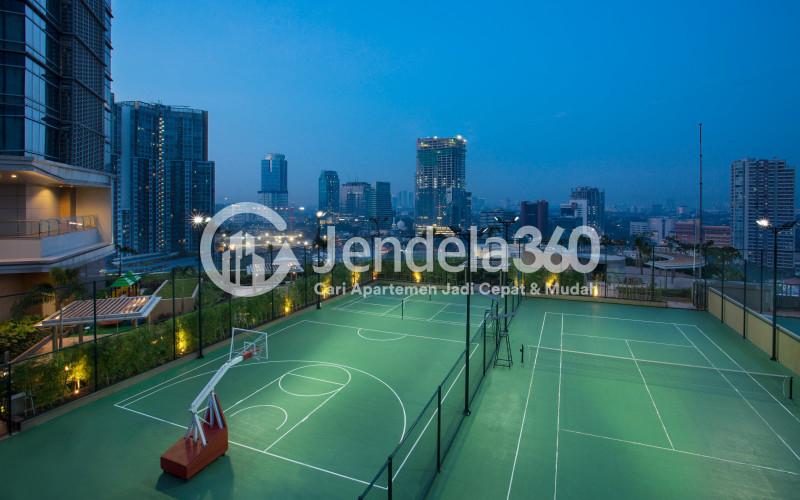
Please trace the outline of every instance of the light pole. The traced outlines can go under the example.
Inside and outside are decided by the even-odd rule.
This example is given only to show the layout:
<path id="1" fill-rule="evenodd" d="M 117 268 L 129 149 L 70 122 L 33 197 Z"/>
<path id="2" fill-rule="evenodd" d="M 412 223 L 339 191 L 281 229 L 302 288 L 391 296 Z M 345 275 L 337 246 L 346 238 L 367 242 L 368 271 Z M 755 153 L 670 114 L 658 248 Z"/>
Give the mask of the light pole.
<path id="1" fill-rule="evenodd" d="M 317 235 L 316 239 L 317 251 L 317 266 L 321 266 L 321 260 L 320 256 L 322 240 L 321 239 L 321 229 L 322 219 L 327 213 L 323 211 L 316 211 L 317 225 Z M 321 310 L 321 295 L 319 287 L 320 281 L 320 275 L 317 271 L 317 303 L 316 308 Z"/>
<path id="2" fill-rule="evenodd" d="M 763 218 L 756 221 L 757 225 L 762 229 L 767 229 L 771 230 L 773 237 L 773 291 L 772 314 L 772 347 L 771 360 L 777 360 L 777 276 L 778 258 L 778 237 L 779 233 L 792 229 L 798 221 L 796 219 L 779 226 L 774 226 L 767 218 Z"/>
<path id="3" fill-rule="evenodd" d="M 509 235 L 508 234 L 510 226 L 518 221 L 519 217 L 517 216 L 508 219 L 495 216 L 495 221 L 503 225 L 504 227 L 504 237 L 506 244 L 506 261 L 508 256 L 507 248 Z M 508 294 L 503 291 L 504 299 L 504 332 L 508 333 Z M 508 277 L 508 267 L 506 262 L 505 270 L 501 270 L 501 290 L 504 285 L 507 285 Z"/>
<path id="4" fill-rule="evenodd" d="M 309 281 L 308 270 L 308 265 L 307 261 L 308 255 L 309 244 L 306 240 L 303 243 L 304 250 L 303 255 L 304 253 L 304 272 L 303 276 L 304 282 L 304 306 L 308 306 L 308 285 Z"/>
<path id="5" fill-rule="evenodd" d="M 202 229 L 211 219 L 211 218 L 198 213 L 192 216 L 192 225 L 195 229 L 197 234 L 197 257 L 198 279 L 198 358 L 203 358 L 203 344 L 202 333 L 203 329 L 202 316 L 202 311 L 203 307 L 202 300 L 202 274 L 201 251 L 201 239 Z M 175 283 L 173 283 L 173 287 L 175 287 Z"/>
<path id="6" fill-rule="evenodd" d="M 472 293 L 471 284 L 472 244 L 469 230 L 465 231 L 455 225 L 450 228 L 460 239 L 466 237 L 467 243 L 467 252 L 465 284 L 467 288 L 466 300 L 467 304 L 466 313 L 465 348 L 465 387 L 464 410 L 464 415 L 470 415 L 469 402 L 469 375 L 470 371 L 469 366 L 470 342 L 470 337 L 471 329 L 470 325 L 471 307 L 471 297 Z"/>

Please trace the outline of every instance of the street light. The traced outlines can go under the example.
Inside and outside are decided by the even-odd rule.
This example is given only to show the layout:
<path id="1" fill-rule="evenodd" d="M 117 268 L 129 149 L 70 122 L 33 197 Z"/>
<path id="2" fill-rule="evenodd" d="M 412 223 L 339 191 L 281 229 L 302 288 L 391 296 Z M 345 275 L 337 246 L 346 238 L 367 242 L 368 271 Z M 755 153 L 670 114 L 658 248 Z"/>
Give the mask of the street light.
<path id="1" fill-rule="evenodd" d="M 515 223 L 519 220 L 518 216 L 508 219 L 502 218 L 498 216 L 494 216 L 495 221 L 503 225 L 504 227 L 504 237 L 506 244 L 506 254 L 509 236 L 508 234 L 509 230 L 509 226 Z M 508 294 L 504 292 L 504 331 L 508 333 Z M 501 270 L 501 291 L 503 286 L 507 284 L 508 278 L 507 262 L 506 262 L 505 271 Z M 506 255 L 506 261 L 507 259 L 508 255 Z"/>
<path id="2" fill-rule="evenodd" d="M 199 213 L 195 213 L 191 219 L 191 223 L 197 234 L 197 255 L 198 277 L 198 358 L 203 358 L 203 347 L 202 332 L 203 328 L 202 317 L 202 275 L 201 252 L 201 234 L 204 226 L 211 221 L 211 218 Z M 173 288 L 175 285 L 173 282 Z"/>
<path id="3" fill-rule="evenodd" d="M 779 233 L 792 229 L 797 223 L 796 219 L 778 226 L 774 226 L 767 218 L 760 218 L 756 222 L 760 229 L 773 231 L 773 285 L 772 338 L 772 347 L 771 360 L 777 360 L 777 281 L 778 238 Z"/>
<path id="4" fill-rule="evenodd" d="M 316 212 L 317 224 L 317 236 L 315 242 L 317 246 L 317 266 L 321 265 L 321 260 L 320 256 L 321 246 L 322 241 L 321 238 L 321 229 L 322 219 L 326 214 L 326 212 L 320 210 Z M 321 273 L 317 272 L 317 304 L 316 308 L 319 310 L 321 307 L 321 296 L 319 284 L 320 284 L 320 274 Z"/>

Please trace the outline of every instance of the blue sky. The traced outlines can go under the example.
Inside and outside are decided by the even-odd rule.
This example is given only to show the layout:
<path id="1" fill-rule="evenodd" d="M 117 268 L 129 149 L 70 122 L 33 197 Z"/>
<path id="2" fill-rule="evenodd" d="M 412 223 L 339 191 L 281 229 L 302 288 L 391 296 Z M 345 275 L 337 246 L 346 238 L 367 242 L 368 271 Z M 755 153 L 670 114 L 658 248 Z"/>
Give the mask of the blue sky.
<path id="1" fill-rule="evenodd" d="M 727 202 L 729 162 L 745 156 L 780 157 L 800 165 L 800 3 L 791 1 L 611 2 L 303 2 L 172 0 L 114 0 L 112 73 L 117 101 L 134 99 L 192 106 L 209 110 L 210 157 L 217 163 L 217 199 L 256 200 L 260 160 L 266 152 L 284 152 L 289 162 L 290 202 L 316 205 L 316 179 L 321 169 L 337 169 L 342 180 L 391 181 L 393 190 L 413 189 L 416 137 L 461 134 L 468 138 L 468 188 L 491 202 L 506 198 L 563 201 L 574 184 L 596 185 L 607 190 L 607 203 L 649 204 L 670 198 L 696 206 L 697 123 L 703 121 L 707 205 Z"/>

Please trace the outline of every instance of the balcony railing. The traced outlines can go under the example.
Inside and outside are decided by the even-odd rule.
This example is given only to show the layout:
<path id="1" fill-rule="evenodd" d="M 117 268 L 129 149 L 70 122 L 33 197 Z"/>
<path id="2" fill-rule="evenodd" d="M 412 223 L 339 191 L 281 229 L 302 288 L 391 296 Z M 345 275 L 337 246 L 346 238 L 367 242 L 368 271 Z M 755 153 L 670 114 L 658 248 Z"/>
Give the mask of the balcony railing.
<path id="1" fill-rule="evenodd" d="M 56 218 L 36 220 L 0 220 L 0 238 L 40 238 L 88 230 L 96 227 L 96 215 L 84 215 L 64 218 Z"/>

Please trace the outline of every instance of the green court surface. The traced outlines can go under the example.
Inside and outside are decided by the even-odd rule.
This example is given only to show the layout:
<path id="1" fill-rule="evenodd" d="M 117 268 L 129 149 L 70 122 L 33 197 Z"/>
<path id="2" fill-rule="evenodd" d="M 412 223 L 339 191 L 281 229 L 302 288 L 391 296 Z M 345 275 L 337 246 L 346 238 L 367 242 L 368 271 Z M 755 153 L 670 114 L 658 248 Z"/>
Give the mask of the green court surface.
<path id="1" fill-rule="evenodd" d="M 395 296 L 348 296 L 325 303 L 323 309 L 307 311 L 268 326 L 268 360 L 247 360 L 233 367 L 216 387 L 229 427 L 229 452 L 187 483 L 161 473 L 158 456 L 183 435 L 191 417 L 187 406 L 229 356 L 228 345 L 206 353 L 205 357 L 167 371 L 0 442 L 0 468 L 3 478 L 3 498 L 79 498 L 188 497 L 269 496 L 276 498 L 356 498 L 364 490 L 409 429 L 465 349 L 464 297 L 442 296 L 410 296 L 404 301 Z M 457 365 L 442 396 L 459 415 L 463 412 L 463 368 Z M 399 458 L 408 465 L 395 470 L 395 478 L 418 473 L 413 455 L 425 447 L 409 447 Z M 476 297 L 473 315 L 477 332 L 488 299 Z M 386 480 L 378 480 L 372 491 L 386 492 Z M 474 343 L 469 352 L 474 356 L 480 344 Z"/>
<path id="2" fill-rule="evenodd" d="M 800 407 L 789 397 L 789 373 L 709 314 L 701 312 L 543 299 L 524 300 L 510 333 L 517 346 L 525 345 L 524 365 L 518 352 L 512 369 L 494 369 L 472 406 L 473 416 L 467 420 L 432 491 L 432 498 L 715 498 L 796 498 L 800 487 Z"/>
<path id="3" fill-rule="evenodd" d="M 789 396 L 789 373 L 707 313 L 700 312 L 548 299 L 524 298 L 510 329 L 514 366 L 491 368 L 428 494 L 432 498 L 797 498 L 800 484 L 800 407 Z M 444 378 L 442 413 L 459 412 L 463 403 L 463 370 L 450 371 L 464 351 L 465 297 L 437 295 L 429 297 L 346 296 L 269 326 L 269 360 L 241 362 L 222 381 L 217 390 L 229 423 L 230 452 L 187 483 L 161 473 L 157 457 L 182 434 L 189 420 L 188 404 L 229 354 L 225 348 L 161 373 L 0 442 L 3 498 L 113 498 L 200 497 L 357 498 L 425 409 L 417 425 L 427 427 L 437 420 L 429 399 Z M 394 482 L 423 481 L 436 467 L 434 433 L 424 431 L 394 458 Z M 489 301 L 476 295 L 470 318 L 477 331 Z M 387 498 L 386 473 L 381 473 L 368 498 Z M 471 359 L 480 367 L 480 342 L 470 345 Z M 395 490 L 395 498 L 407 498 L 406 491 Z"/>

